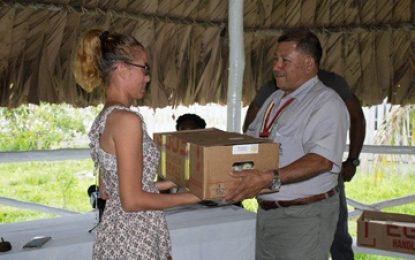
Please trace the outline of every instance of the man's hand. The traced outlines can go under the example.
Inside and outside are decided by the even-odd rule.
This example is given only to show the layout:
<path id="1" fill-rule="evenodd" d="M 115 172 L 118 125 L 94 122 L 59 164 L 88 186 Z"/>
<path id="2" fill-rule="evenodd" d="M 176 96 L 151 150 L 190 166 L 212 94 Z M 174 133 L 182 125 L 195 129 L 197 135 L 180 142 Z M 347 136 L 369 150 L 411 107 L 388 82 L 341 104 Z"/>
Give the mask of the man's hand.
<path id="1" fill-rule="evenodd" d="M 232 201 L 236 202 L 248 198 L 252 198 L 256 196 L 260 191 L 270 185 L 272 178 L 272 174 L 268 174 L 257 170 L 245 170 L 241 171 L 234 171 L 229 174 L 235 180 L 233 185 L 229 189 L 226 193 L 224 197 L 225 201 Z"/>
<path id="2" fill-rule="evenodd" d="M 344 181 L 348 182 L 351 181 L 354 176 L 356 172 L 356 166 L 350 161 L 344 161 L 342 164 L 342 168 L 340 173 L 342 176 Z"/>

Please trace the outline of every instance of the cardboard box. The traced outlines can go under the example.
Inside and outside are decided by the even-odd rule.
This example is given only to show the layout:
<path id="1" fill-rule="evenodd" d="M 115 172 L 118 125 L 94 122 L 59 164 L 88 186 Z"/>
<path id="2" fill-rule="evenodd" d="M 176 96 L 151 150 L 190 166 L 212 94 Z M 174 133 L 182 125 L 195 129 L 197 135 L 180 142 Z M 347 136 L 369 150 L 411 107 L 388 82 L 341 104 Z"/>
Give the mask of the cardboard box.
<path id="1" fill-rule="evenodd" d="M 226 132 L 213 128 L 207 129 L 162 133 L 154 133 L 154 141 L 160 146 L 161 156 L 159 175 L 183 187 L 187 188 L 194 194 L 204 200 L 212 200 L 221 198 L 227 189 L 232 184 L 233 180 L 228 173 L 233 169 L 253 168 L 261 170 L 278 168 L 278 144 L 272 143 L 271 140 L 255 138 L 237 133 Z"/>
<path id="2" fill-rule="evenodd" d="M 369 247 L 415 255 L 415 216 L 411 215 L 378 212 L 376 211 L 364 211 L 357 221 L 357 245 L 364 247 Z"/>

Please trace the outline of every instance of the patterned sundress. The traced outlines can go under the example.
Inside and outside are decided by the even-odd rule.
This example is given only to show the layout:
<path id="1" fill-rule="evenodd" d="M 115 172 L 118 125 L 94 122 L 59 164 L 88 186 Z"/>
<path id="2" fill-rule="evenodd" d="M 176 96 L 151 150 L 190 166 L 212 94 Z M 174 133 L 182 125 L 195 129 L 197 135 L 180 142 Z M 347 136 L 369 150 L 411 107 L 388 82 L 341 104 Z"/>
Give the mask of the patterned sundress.
<path id="1" fill-rule="evenodd" d="M 93 259 L 138 259 L 142 260 L 149 259 L 153 260 L 158 259 L 163 260 L 170 259 L 171 253 L 171 244 L 166 221 L 163 212 L 159 210 L 148 210 L 129 213 L 124 211 L 121 206 L 120 198 L 116 156 L 105 152 L 100 146 L 99 141 L 100 135 L 104 132 L 107 116 L 115 109 L 125 110 L 136 114 L 143 123 L 143 171 L 142 186 L 144 191 L 157 193 L 159 192 L 155 185 L 154 181 L 159 161 L 159 152 L 155 144 L 148 135 L 140 112 L 121 106 L 112 106 L 103 110 L 96 118 L 91 128 L 89 135 L 90 140 L 91 156 L 95 164 L 100 170 L 106 190 L 109 196 L 102 218 L 101 222 L 98 226 L 97 231 L 96 241 L 93 248 Z"/>

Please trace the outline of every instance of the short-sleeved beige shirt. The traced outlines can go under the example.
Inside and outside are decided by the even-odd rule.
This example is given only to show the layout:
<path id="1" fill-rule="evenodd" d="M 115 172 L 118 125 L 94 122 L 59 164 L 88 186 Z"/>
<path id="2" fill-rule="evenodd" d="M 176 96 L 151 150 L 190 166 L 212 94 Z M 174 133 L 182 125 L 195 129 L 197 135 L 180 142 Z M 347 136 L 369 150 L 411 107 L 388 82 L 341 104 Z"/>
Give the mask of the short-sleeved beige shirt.
<path id="1" fill-rule="evenodd" d="M 324 85 L 317 77 L 313 77 L 296 90 L 283 97 L 284 92 L 281 90 L 276 91 L 268 98 L 247 130 L 247 134 L 251 135 L 255 137 L 259 137 L 264 119 L 264 115 L 271 102 L 275 103 L 274 109 L 270 116 L 287 100 L 294 97 L 294 100 L 281 114 L 271 131 L 269 138 L 275 142 L 280 144 L 280 168 L 288 165 L 300 158 L 309 153 L 314 153 L 320 155 L 333 162 L 333 166 L 330 172 L 325 172 L 307 180 L 292 184 L 282 185 L 279 192 L 259 196 L 265 200 L 288 200 L 306 197 L 325 192 L 333 188 L 337 185 L 338 175 L 341 169 L 342 157 L 346 147 L 347 133 L 349 126 L 349 117 L 347 109 L 344 103 L 336 92 Z"/>

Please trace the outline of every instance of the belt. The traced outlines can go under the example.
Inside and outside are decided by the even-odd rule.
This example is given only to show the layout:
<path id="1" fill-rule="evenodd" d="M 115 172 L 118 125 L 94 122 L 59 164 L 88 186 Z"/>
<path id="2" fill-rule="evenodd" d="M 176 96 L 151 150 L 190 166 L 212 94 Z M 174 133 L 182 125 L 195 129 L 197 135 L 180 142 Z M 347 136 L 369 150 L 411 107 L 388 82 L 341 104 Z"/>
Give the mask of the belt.
<path id="1" fill-rule="evenodd" d="M 271 201 L 259 199 L 257 199 L 259 207 L 260 207 L 264 210 L 276 209 L 277 208 L 284 207 L 288 207 L 298 205 L 304 205 L 320 201 L 331 197 L 336 194 L 336 189 L 334 188 L 327 192 L 310 196 L 308 197 L 291 200 L 279 201 Z"/>

